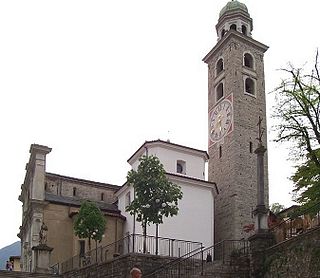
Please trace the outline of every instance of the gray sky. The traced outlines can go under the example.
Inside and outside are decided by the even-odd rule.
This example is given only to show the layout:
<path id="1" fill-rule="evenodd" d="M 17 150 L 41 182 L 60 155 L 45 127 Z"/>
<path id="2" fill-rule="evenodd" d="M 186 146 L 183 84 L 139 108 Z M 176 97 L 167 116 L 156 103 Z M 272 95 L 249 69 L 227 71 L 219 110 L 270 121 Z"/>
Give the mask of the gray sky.
<path id="1" fill-rule="evenodd" d="M 47 158 L 47 171 L 69 176 L 122 185 L 129 167 L 126 161 L 145 140 L 162 139 L 200 149 L 207 150 L 207 67 L 201 60 L 216 43 L 215 27 L 220 9 L 228 2 L 221 0 L 153 0 L 55 1 L 7 1 L 0 1 L 0 114 L 1 118 L 0 199 L 2 226 L 0 241 L 0 248 L 17 240 L 16 235 L 21 224 L 21 203 L 17 200 L 24 177 L 30 143 L 37 143 L 54 148 Z M 278 85 L 283 74 L 276 69 L 286 66 L 289 61 L 299 66 L 313 59 L 316 49 L 320 44 L 320 37 L 317 29 L 320 4 L 317 0 L 297 1 L 293 0 L 269 1 L 248 0 L 244 2 L 247 6 L 254 23 L 253 38 L 271 46 L 265 56 L 266 91 L 270 91 Z M 291 204 L 291 186 L 287 178 L 292 171 L 287 157 L 288 151 L 283 147 L 269 142 L 270 202 L 279 202 L 287 206 Z M 269 108 L 274 96 L 268 95 L 267 99 Z M 268 137 L 271 141 L 275 135 L 269 129 Z M 268 118 L 269 128 L 272 123 Z"/>

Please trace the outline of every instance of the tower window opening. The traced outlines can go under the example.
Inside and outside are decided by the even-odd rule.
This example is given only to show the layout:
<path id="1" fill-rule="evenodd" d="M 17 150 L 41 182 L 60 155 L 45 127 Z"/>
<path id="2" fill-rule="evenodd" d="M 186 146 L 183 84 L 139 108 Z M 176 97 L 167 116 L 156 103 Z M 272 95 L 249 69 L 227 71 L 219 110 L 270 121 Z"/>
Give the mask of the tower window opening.
<path id="1" fill-rule="evenodd" d="M 102 202 L 103 200 L 104 202 L 104 192 L 103 194 L 102 192 L 100 197 L 102 198 L 100 198 Z"/>
<path id="2" fill-rule="evenodd" d="M 224 69 L 223 59 L 221 58 L 220 58 L 217 63 L 216 68 L 216 72 L 217 74 L 221 73 Z"/>
<path id="3" fill-rule="evenodd" d="M 178 160 L 176 166 L 176 172 L 180 174 L 186 174 L 186 162 L 181 160 Z"/>
<path id="4" fill-rule="evenodd" d="M 255 94 L 254 81 L 250 78 L 246 78 L 245 81 L 245 93 L 247 93 L 253 95 Z"/>
<path id="5" fill-rule="evenodd" d="M 244 25 L 243 24 L 241 28 L 242 34 L 247 35 L 247 27 Z"/>
<path id="6" fill-rule="evenodd" d="M 248 53 L 245 53 L 244 56 L 244 66 L 245 66 L 252 69 L 254 68 L 254 63 L 252 55 Z"/>
<path id="7" fill-rule="evenodd" d="M 76 196 L 76 187 L 73 187 L 73 196 Z"/>
<path id="8" fill-rule="evenodd" d="M 250 153 L 253 153 L 253 144 L 250 140 L 249 145 L 249 149 Z"/>
<path id="9" fill-rule="evenodd" d="M 224 30 L 226 29 L 222 29 L 221 34 L 221 38 L 224 37 L 226 31 Z"/>
<path id="10" fill-rule="evenodd" d="M 216 101 L 220 100 L 224 95 L 224 90 L 223 83 L 221 83 L 217 86 L 216 93 Z"/>
<path id="11" fill-rule="evenodd" d="M 230 26 L 230 30 L 235 30 L 236 32 L 237 28 L 236 24 L 233 24 Z"/>
<path id="12" fill-rule="evenodd" d="M 222 156 L 222 146 L 219 146 L 219 158 L 223 157 Z"/>

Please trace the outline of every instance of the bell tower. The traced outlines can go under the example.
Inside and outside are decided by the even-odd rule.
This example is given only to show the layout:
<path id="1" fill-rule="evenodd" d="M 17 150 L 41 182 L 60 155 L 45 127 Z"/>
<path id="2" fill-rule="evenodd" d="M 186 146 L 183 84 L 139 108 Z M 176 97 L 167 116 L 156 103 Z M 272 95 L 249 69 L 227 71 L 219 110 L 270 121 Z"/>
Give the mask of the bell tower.
<path id="1" fill-rule="evenodd" d="M 269 47 L 253 39 L 251 33 L 253 29 L 252 19 L 245 5 L 235 0 L 227 3 L 220 13 L 216 29 L 218 40 L 216 44 L 203 60 L 208 66 L 208 142 L 209 164 L 209 181 L 217 184 L 219 192 L 215 202 L 215 243 L 225 239 L 239 239 L 248 237 L 252 234 L 248 231 L 248 227 L 253 227 L 254 221 L 253 212 L 257 203 L 257 158 L 254 152 L 257 147 L 258 127 L 259 116 L 262 120 L 261 126 L 266 130 L 266 113 L 264 67 L 264 54 Z M 264 161 L 265 169 L 265 203 L 268 205 L 267 154 Z M 264 146 L 267 146 L 266 131 L 262 140 Z"/>

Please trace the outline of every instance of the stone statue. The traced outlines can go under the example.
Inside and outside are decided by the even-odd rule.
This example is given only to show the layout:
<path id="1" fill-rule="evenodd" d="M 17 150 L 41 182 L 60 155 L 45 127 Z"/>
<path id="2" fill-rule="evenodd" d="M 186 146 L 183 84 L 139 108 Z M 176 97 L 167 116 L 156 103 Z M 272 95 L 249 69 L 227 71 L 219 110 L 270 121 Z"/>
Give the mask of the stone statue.
<path id="1" fill-rule="evenodd" d="M 45 224 L 44 222 L 43 222 L 40 229 L 39 236 L 39 244 L 42 245 L 46 245 L 47 241 L 47 234 L 48 228 Z"/>

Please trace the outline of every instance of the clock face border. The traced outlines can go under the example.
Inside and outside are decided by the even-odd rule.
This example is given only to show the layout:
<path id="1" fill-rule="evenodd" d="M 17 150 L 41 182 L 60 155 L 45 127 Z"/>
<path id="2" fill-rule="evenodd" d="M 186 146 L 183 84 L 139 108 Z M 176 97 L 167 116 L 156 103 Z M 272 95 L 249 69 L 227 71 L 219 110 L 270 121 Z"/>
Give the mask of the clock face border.
<path id="1" fill-rule="evenodd" d="M 225 137 L 233 131 L 233 97 L 231 93 L 229 96 L 220 101 L 209 111 L 208 116 L 208 133 L 209 147 L 219 142 L 223 143 Z M 215 129 L 219 128 L 218 124 L 221 128 L 219 129 L 223 128 L 226 130 L 217 138 L 213 138 L 211 134 L 212 134 L 212 130 Z M 220 123 L 217 122 L 217 117 L 226 117 L 230 118 L 228 124 L 226 119 L 221 123 L 221 120 L 219 121 Z M 230 111 L 227 115 L 226 113 L 229 111 L 223 111 L 229 107 L 231 107 Z M 226 127 L 221 126 L 222 125 L 220 124 L 224 125 Z M 225 105 L 227 104 L 227 107 L 226 106 Z"/>

